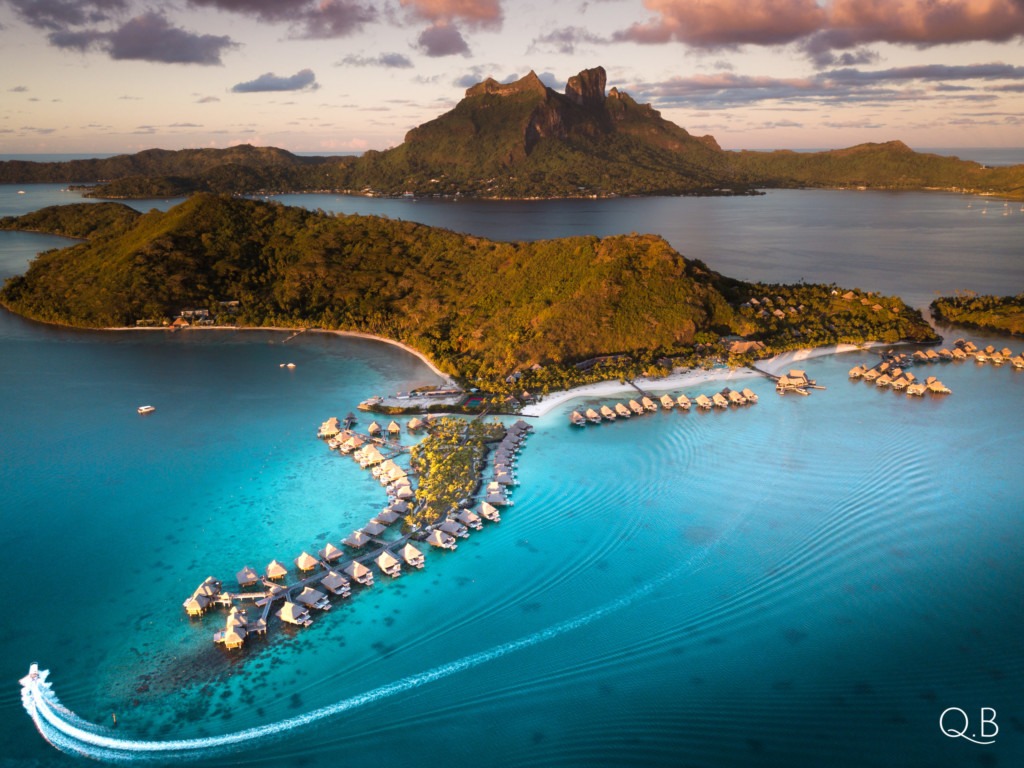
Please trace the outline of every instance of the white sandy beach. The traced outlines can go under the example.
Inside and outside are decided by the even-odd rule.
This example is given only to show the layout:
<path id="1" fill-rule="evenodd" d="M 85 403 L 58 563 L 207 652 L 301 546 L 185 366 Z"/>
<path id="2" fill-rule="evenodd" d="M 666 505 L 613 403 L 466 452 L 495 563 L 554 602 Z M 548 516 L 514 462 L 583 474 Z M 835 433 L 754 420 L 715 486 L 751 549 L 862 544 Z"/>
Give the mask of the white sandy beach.
<path id="1" fill-rule="evenodd" d="M 634 380 L 637 386 L 653 393 L 662 393 L 708 382 L 734 382 L 761 376 L 759 372 L 746 368 L 716 368 L 710 370 L 698 369 L 654 379 L 639 378 Z M 617 381 L 605 381 L 573 388 L 569 390 L 550 394 L 538 402 L 524 407 L 522 413 L 526 416 L 541 416 L 573 399 L 626 394 L 636 395 L 636 390 L 629 384 L 624 384 Z M 785 353 L 756 363 L 758 368 L 773 375 L 782 374 L 803 361 L 821 356 L 864 349 L 872 345 L 859 346 L 850 344 L 840 344 L 822 347 L 803 349 Z"/>

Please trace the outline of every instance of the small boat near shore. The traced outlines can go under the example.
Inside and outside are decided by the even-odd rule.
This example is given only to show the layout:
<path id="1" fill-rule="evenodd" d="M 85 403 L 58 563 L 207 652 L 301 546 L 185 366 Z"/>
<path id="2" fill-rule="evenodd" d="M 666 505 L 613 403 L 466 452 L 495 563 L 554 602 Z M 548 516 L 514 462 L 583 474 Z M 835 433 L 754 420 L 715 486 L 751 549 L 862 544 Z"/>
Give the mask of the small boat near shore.
<path id="1" fill-rule="evenodd" d="M 155 406 L 149 405 L 142 405 L 137 408 L 137 412 L 141 415 L 144 415 L 152 413 L 156 410 Z"/>

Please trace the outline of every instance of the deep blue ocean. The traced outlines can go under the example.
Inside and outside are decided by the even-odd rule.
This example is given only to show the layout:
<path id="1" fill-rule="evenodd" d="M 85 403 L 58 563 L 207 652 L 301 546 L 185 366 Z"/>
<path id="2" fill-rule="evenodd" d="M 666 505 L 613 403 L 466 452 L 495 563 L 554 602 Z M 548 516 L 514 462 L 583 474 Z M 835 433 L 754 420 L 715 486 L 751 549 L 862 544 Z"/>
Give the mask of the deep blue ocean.
<path id="1" fill-rule="evenodd" d="M 33 660 L 48 669 L 60 700 L 77 715 L 123 739 L 211 738 L 193 757 L 200 765 L 415 764 L 426 766 L 1015 766 L 1024 764 L 1024 605 L 1019 592 L 1024 579 L 1024 372 L 967 363 L 919 367 L 917 375 L 936 373 L 954 394 L 917 400 L 847 379 L 848 368 L 878 358 L 867 351 L 815 358 L 799 364 L 828 389 L 804 398 L 777 396 L 768 380 L 750 379 L 760 403 L 722 413 L 665 412 L 579 431 L 566 423 L 574 402 L 539 418 L 520 458 L 513 508 L 451 553 L 428 552 L 426 569 L 362 591 L 298 631 L 272 624 L 268 637 L 230 655 L 210 640 L 224 614 L 189 620 L 180 604 L 208 574 L 231 582 L 235 571 L 336 543 L 381 508 L 385 495 L 370 477 L 314 437 L 321 420 L 353 410 L 362 398 L 438 381 L 416 358 L 386 344 L 321 335 L 265 332 L 84 332 L 41 326 L 0 311 L 0 517 L 8 597 L 0 644 L 0 766 L 22 768 L 85 765 L 44 742 L 20 704 L 18 681 Z M 947 194 L 778 191 L 754 198 L 668 198 L 524 203 L 378 200 L 316 195 L 288 196 L 282 201 L 335 211 L 377 213 L 505 239 L 650 230 L 719 272 L 746 279 L 823 281 L 900 294 L 916 307 L 957 288 L 1004 294 L 1024 291 L 1024 214 L 1019 203 Z M 60 238 L 0 231 L 0 278 L 19 273 L 37 252 L 67 243 Z M 0 186 L 0 216 L 79 199 L 55 185 Z M 998 733 L 989 746 L 943 735 L 939 716 L 952 706 L 964 710 L 967 734 L 979 732 L 983 707 L 994 710 Z M 269 735 L 217 752 L 217 736 L 266 724 Z M 948 343 L 959 335 L 1021 352 L 1024 340 L 943 328 Z M 334 712 L 303 728 L 274 725 L 333 706 Z M 147 418 L 135 413 L 142 402 L 158 406 Z M 168 207 L 174 201 L 142 201 L 138 208 Z M 673 394 L 717 391 L 709 384 Z"/>

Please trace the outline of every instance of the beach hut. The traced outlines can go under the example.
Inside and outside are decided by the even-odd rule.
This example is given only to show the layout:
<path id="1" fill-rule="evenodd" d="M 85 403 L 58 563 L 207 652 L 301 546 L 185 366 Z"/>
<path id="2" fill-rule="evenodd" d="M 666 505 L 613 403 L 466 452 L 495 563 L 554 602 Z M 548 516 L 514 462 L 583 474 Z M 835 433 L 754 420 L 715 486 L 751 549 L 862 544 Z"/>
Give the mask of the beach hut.
<path id="1" fill-rule="evenodd" d="M 328 541 L 324 549 L 320 550 L 319 554 L 322 559 L 329 562 L 333 562 L 343 556 L 344 552 Z"/>
<path id="2" fill-rule="evenodd" d="M 259 583 L 259 576 L 255 570 L 247 565 L 236 574 L 236 580 L 240 587 L 246 587 Z"/>
<path id="3" fill-rule="evenodd" d="M 454 537 L 440 530 L 433 530 L 427 539 L 427 543 L 435 547 L 452 550 L 458 549 Z"/>
<path id="4" fill-rule="evenodd" d="M 742 391 L 742 395 L 746 398 L 747 402 L 752 404 L 758 402 L 758 396 L 752 390 L 748 388 L 744 388 Z"/>
<path id="5" fill-rule="evenodd" d="M 601 420 L 601 415 L 596 411 L 592 408 L 588 408 L 584 415 L 587 420 L 592 423 L 599 423 Z"/>
<path id="6" fill-rule="evenodd" d="M 645 410 L 649 412 L 653 412 L 658 410 L 658 406 L 649 396 L 645 396 L 641 398 L 641 404 Z"/>
<path id="7" fill-rule="evenodd" d="M 396 421 L 392 420 L 387 427 L 387 431 L 390 436 L 396 436 L 400 435 L 401 431 L 401 427 Z"/>
<path id="8" fill-rule="evenodd" d="M 729 404 L 728 399 L 719 392 L 712 395 L 712 402 L 715 407 L 722 408 L 727 408 Z"/>
<path id="9" fill-rule="evenodd" d="M 425 562 L 425 558 L 422 552 L 411 544 L 407 542 L 401 551 L 403 560 L 410 566 L 419 569 L 423 569 Z"/>
<path id="10" fill-rule="evenodd" d="M 492 522 L 500 522 L 500 513 L 493 505 L 485 501 L 481 503 L 480 512 L 480 516 L 485 519 Z"/>
<path id="11" fill-rule="evenodd" d="M 606 405 L 602 405 L 600 411 L 601 416 L 606 419 L 610 421 L 614 421 L 617 415 L 613 410 Z"/>
<path id="12" fill-rule="evenodd" d="M 615 407 L 615 411 L 617 415 L 626 418 L 630 418 L 632 414 L 628 408 L 624 404 L 620 403 L 616 403 Z"/>
<path id="13" fill-rule="evenodd" d="M 351 578 L 355 582 L 368 587 L 373 585 L 373 574 L 371 570 L 360 562 L 353 560 L 342 571 Z"/>
<path id="14" fill-rule="evenodd" d="M 455 515 L 455 519 L 460 523 L 475 530 L 482 530 L 482 525 L 481 518 L 470 510 L 464 509 Z"/>
<path id="15" fill-rule="evenodd" d="M 353 548 L 361 548 L 369 542 L 369 538 L 362 530 L 357 530 L 341 541 L 344 544 Z"/>
<path id="16" fill-rule="evenodd" d="M 711 400 L 703 394 L 699 394 L 694 400 L 695 403 L 699 408 L 707 410 L 711 408 L 713 404 Z"/>
<path id="17" fill-rule="evenodd" d="M 679 408 L 685 411 L 691 409 L 691 402 L 688 397 L 684 395 L 680 395 L 677 399 L 677 404 Z"/>
<path id="18" fill-rule="evenodd" d="M 381 425 L 374 421 L 367 427 L 368 434 L 372 436 L 379 436 L 382 431 Z"/>
<path id="19" fill-rule="evenodd" d="M 268 564 L 266 571 L 266 576 L 268 579 L 275 580 L 282 579 L 287 576 L 287 568 L 281 563 L 275 559 Z"/>
<path id="20" fill-rule="evenodd" d="M 331 605 L 326 595 L 322 592 L 307 585 L 295 598 L 295 602 L 306 606 L 312 608 L 325 611 L 330 609 Z"/>
<path id="21" fill-rule="evenodd" d="M 305 606 L 286 600 L 281 608 L 275 614 L 284 622 L 306 627 L 310 626 L 312 622 L 308 610 Z"/>
<path id="22" fill-rule="evenodd" d="M 301 571 L 307 572 L 315 569 L 320 562 L 308 552 L 304 551 L 294 561 L 297 568 Z"/>
<path id="23" fill-rule="evenodd" d="M 369 536 L 378 536 L 386 531 L 386 526 L 375 519 L 371 519 L 362 529 L 363 532 Z"/>
<path id="24" fill-rule="evenodd" d="M 663 394 L 660 399 L 661 406 L 666 409 L 670 409 L 674 407 L 676 403 L 673 399 L 669 394 Z"/>
<path id="25" fill-rule="evenodd" d="M 351 591 L 350 584 L 346 578 L 334 570 L 330 570 L 321 581 L 321 585 L 334 594 L 343 597 L 348 597 Z"/>
<path id="26" fill-rule="evenodd" d="M 635 399 L 631 399 L 628 404 L 629 408 L 634 414 L 639 415 L 643 414 L 645 410 L 643 406 Z"/>
<path id="27" fill-rule="evenodd" d="M 586 420 L 584 416 L 578 411 L 574 410 L 570 415 L 570 421 L 573 425 L 582 427 L 586 425 Z"/>
<path id="28" fill-rule="evenodd" d="M 385 550 L 376 558 L 377 565 L 383 573 L 392 578 L 398 578 L 401 574 L 401 562 L 393 556 L 389 551 Z"/>

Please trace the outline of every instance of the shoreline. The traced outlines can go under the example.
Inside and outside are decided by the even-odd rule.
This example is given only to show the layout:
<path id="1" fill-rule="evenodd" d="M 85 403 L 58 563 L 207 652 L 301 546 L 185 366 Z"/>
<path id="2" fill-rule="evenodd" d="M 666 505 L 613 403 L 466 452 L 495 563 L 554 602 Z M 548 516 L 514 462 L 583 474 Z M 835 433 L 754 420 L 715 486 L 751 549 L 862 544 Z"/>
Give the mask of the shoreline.
<path id="1" fill-rule="evenodd" d="M 869 342 L 863 345 L 839 344 L 790 351 L 759 362 L 759 370 L 747 368 L 721 368 L 690 370 L 655 379 L 638 378 L 634 380 L 637 385 L 652 392 L 662 392 L 714 381 L 739 381 L 783 372 L 795 363 L 822 356 L 869 349 L 881 343 Z M 524 407 L 521 414 L 528 417 L 539 417 L 572 400 L 591 397 L 617 395 L 624 392 L 636 394 L 636 389 L 628 383 L 623 384 L 618 381 L 605 381 L 580 386 L 550 394 L 541 401 Z"/>

